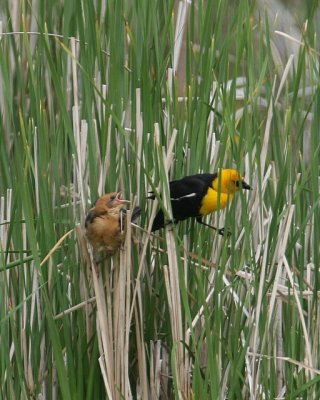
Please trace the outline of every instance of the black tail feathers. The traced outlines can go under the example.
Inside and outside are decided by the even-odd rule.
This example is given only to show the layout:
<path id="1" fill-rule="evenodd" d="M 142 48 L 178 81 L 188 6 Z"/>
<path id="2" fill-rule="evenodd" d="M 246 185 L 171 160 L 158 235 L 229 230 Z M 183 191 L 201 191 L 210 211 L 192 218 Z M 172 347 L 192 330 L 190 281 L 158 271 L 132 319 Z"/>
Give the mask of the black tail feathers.
<path id="1" fill-rule="evenodd" d="M 153 232 L 160 229 L 164 227 L 164 216 L 162 210 L 160 210 L 157 214 L 153 222 L 152 229 L 151 231 Z"/>

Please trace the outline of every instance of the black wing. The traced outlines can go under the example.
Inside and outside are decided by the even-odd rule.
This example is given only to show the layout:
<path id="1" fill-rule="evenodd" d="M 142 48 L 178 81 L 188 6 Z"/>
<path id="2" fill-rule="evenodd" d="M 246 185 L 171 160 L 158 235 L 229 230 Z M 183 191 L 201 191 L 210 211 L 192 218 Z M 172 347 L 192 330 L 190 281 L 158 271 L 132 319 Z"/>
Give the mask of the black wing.
<path id="1" fill-rule="evenodd" d="M 197 175 L 189 176 L 177 181 L 170 182 L 170 190 L 172 209 L 173 217 L 177 220 L 182 220 L 191 217 L 195 217 L 199 216 L 199 212 L 202 200 L 216 176 L 216 174 L 199 174 Z"/>
<path id="2" fill-rule="evenodd" d="M 198 175 L 188 176 L 180 180 L 173 181 L 169 183 L 173 218 L 175 222 L 191 217 L 195 217 L 199 216 L 199 210 L 201 206 L 201 202 L 208 189 L 212 184 L 213 180 L 216 178 L 217 174 L 196 174 Z M 164 226 L 164 216 L 161 209 L 156 216 L 153 224 L 152 231 L 157 230 Z"/>

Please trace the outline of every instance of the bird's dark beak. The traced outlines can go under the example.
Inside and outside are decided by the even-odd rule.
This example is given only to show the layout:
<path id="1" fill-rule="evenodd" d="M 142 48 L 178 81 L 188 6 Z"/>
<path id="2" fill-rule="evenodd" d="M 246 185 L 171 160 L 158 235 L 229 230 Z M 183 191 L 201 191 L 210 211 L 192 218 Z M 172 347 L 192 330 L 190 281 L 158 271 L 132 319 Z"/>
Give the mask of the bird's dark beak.
<path id="1" fill-rule="evenodd" d="M 237 186 L 241 189 L 250 190 L 252 189 L 249 184 L 248 184 L 244 181 L 242 180 L 240 180 L 236 182 L 236 186 Z"/>

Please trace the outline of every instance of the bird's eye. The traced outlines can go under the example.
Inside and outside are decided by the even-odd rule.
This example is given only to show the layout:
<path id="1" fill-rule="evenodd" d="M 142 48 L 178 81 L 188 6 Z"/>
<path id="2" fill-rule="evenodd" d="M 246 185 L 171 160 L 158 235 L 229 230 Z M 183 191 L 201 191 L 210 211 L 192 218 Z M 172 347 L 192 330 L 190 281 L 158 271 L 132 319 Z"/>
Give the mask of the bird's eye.
<path id="1" fill-rule="evenodd" d="M 107 201 L 107 206 L 111 208 L 112 207 L 114 207 L 114 203 L 116 199 L 116 195 L 112 195 L 111 194 L 110 199 L 111 200 Z"/>

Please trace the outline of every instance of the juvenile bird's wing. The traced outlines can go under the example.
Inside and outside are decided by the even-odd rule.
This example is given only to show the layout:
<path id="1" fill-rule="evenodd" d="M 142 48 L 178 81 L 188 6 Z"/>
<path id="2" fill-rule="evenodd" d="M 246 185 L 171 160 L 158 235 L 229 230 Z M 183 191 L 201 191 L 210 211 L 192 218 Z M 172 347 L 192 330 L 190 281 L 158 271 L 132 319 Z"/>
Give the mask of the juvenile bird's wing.
<path id="1" fill-rule="evenodd" d="M 107 211 L 105 210 L 98 210 L 94 208 L 92 209 L 91 209 L 86 217 L 85 222 L 85 227 L 87 228 L 89 224 L 92 224 L 95 219 L 95 218 L 103 216 L 107 214 Z"/>
<path id="2" fill-rule="evenodd" d="M 138 206 L 137 206 L 133 209 L 131 217 L 131 221 L 134 223 L 137 223 L 137 221 L 140 216 L 142 211 L 140 207 Z"/>

